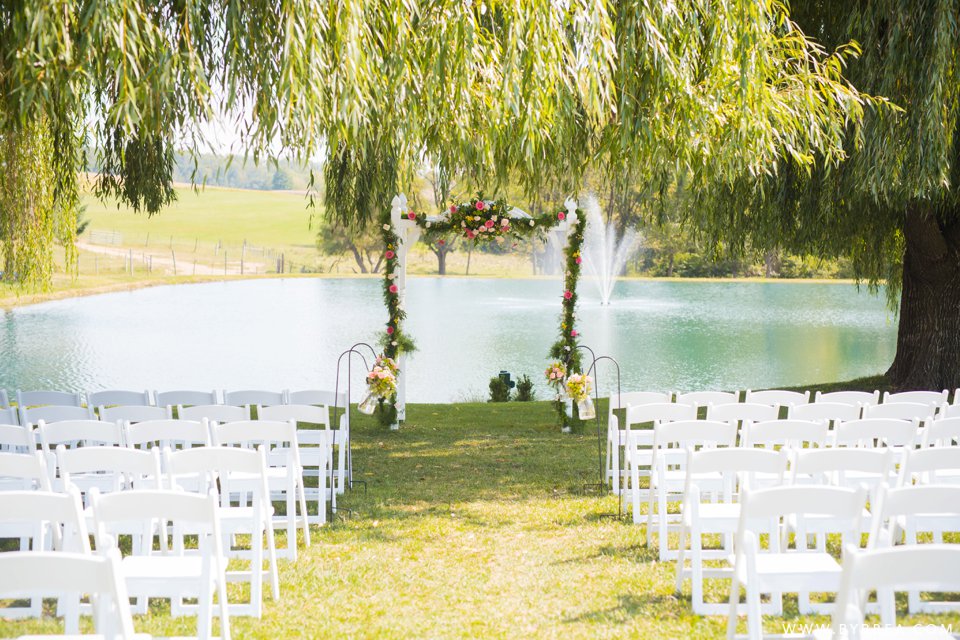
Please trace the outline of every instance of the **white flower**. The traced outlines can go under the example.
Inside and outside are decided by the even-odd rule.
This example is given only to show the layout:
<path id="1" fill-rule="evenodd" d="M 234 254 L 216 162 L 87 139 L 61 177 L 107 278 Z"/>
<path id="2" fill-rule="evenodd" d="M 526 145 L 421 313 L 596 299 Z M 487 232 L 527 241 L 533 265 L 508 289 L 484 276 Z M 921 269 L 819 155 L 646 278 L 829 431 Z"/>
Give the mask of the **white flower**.
<path id="1" fill-rule="evenodd" d="M 565 346 L 564 349 L 568 351 L 570 350 L 570 346 Z"/>
<path id="2" fill-rule="evenodd" d="M 499 219 L 498 218 L 496 215 L 493 215 L 491 218 L 492 221 L 495 222 Z"/>
<path id="3" fill-rule="evenodd" d="M 535 221 L 534 220 L 530 220 L 529 222 L 529 226 L 533 227 L 535 225 Z"/>
<path id="4" fill-rule="evenodd" d="M 432 226 L 432 222 L 428 221 L 426 224 L 426 227 L 429 228 Z"/>
<path id="5" fill-rule="evenodd" d="M 391 228 L 390 224 L 385 224 L 387 223 L 383 224 L 383 229 L 387 231 L 389 231 Z"/>
<path id="6" fill-rule="evenodd" d="M 397 341 L 392 341 L 391 344 L 393 346 L 397 346 Z"/>

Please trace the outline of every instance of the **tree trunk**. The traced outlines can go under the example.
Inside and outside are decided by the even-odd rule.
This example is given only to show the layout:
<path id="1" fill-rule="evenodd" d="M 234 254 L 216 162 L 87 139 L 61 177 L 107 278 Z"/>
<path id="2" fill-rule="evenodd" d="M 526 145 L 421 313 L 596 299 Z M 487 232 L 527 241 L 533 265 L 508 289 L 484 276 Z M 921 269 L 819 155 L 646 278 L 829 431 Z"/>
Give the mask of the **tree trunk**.
<path id="1" fill-rule="evenodd" d="M 955 222 L 943 229 L 931 210 L 912 209 L 907 213 L 904 230 L 906 245 L 903 267 L 903 278 L 896 358 L 887 373 L 892 386 L 899 390 L 925 389 L 930 390 L 954 389 L 960 386 L 960 223 Z"/>
<path id="2" fill-rule="evenodd" d="M 366 266 L 364 259 L 362 255 L 356 245 L 350 244 L 350 249 L 359 268 L 361 272 L 365 274 L 368 272 Z"/>

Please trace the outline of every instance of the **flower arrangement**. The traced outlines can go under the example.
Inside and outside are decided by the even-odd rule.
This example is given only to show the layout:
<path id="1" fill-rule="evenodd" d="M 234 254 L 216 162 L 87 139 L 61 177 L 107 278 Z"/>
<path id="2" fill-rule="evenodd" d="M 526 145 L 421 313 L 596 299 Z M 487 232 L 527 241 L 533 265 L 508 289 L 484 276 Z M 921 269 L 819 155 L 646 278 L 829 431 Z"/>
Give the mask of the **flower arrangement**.
<path id="1" fill-rule="evenodd" d="M 564 381 L 566 377 L 566 368 L 563 362 L 555 361 L 549 365 L 545 371 L 545 376 L 547 380 L 547 384 L 555 389 L 558 393 L 562 393 L 564 386 Z"/>
<path id="2" fill-rule="evenodd" d="M 588 397 L 592 391 L 592 379 L 589 375 L 573 373 L 567 378 L 566 385 L 566 389 L 568 394 L 573 401 L 579 403 Z"/>
<path id="3" fill-rule="evenodd" d="M 389 405 L 392 411 L 385 407 L 381 414 L 395 415 L 395 409 L 394 405 L 397 391 L 397 377 L 399 370 L 395 360 L 382 354 L 376 360 L 372 368 L 366 375 L 367 392 L 357 407 L 364 414 L 372 414 L 378 406 Z"/>

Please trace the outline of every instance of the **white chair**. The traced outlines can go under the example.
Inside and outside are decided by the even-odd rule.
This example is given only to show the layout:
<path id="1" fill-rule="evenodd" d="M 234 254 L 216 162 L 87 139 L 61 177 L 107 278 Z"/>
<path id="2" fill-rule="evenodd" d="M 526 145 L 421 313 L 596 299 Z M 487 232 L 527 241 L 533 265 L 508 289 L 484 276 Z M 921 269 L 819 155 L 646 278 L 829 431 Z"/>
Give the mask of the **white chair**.
<path id="1" fill-rule="evenodd" d="M 197 534 L 199 554 L 175 553 L 184 550 L 184 544 L 176 542 L 167 550 L 158 554 L 146 546 L 134 547 L 132 554 L 122 560 L 120 569 L 129 595 L 136 598 L 139 605 L 151 597 L 175 600 L 184 597 L 195 597 L 198 601 L 198 638 L 204 640 L 212 637 L 215 590 L 217 595 L 220 624 L 220 638 L 230 640 L 230 629 L 225 575 L 226 561 L 221 545 L 222 535 L 216 496 L 167 491 L 126 491 L 101 496 L 93 493 L 92 505 L 97 526 L 95 536 L 98 549 L 106 545 L 110 536 L 127 535 L 141 536 L 145 539 L 151 538 L 156 520 L 170 521 L 175 535 Z"/>
<path id="2" fill-rule="evenodd" d="M 223 403 L 226 405 L 246 407 L 251 412 L 249 418 L 253 417 L 252 409 L 267 406 L 286 404 L 286 393 L 282 391 L 278 392 L 265 390 L 247 390 L 229 391 L 223 390 Z"/>
<path id="3" fill-rule="evenodd" d="M 947 389 L 939 392 L 931 391 L 909 391 L 893 393 L 889 392 L 884 392 L 883 397 L 883 404 L 904 403 L 912 403 L 932 405 L 941 405 L 949 402 L 949 393 Z"/>
<path id="4" fill-rule="evenodd" d="M 608 444 L 611 437 L 615 439 L 612 445 L 612 469 L 611 480 L 615 482 L 614 487 L 615 493 L 644 491 L 641 487 L 630 482 L 630 470 L 626 465 L 626 455 L 625 448 L 628 443 L 628 436 L 632 439 L 630 445 L 633 449 L 633 462 L 641 477 L 649 477 L 652 461 L 652 455 L 650 451 L 653 441 L 653 432 L 652 425 L 657 422 L 664 422 L 678 420 L 694 420 L 697 416 L 697 408 L 691 405 L 668 403 L 650 403 L 638 405 L 626 405 L 624 412 L 624 429 L 619 429 L 619 418 L 611 412 L 608 434 Z M 635 428 L 635 426 L 650 424 L 652 428 Z"/>
<path id="5" fill-rule="evenodd" d="M 310 546 L 310 534 L 303 482 L 303 473 L 299 453 L 296 424 L 292 421 L 247 420 L 213 425 L 212 430 L 212 441 L 215 446 L 236 446 L 253 449 L 262 445 L 267 452 L 269 490 L 285 503 L 286 512 L 284 516 L 275 517 L 274 522 L 286 523 L 287 547 L 283 550 L 285 557 L 297 560 L 297 523 L 302 527 L 305 546 Z M 300 518 L 296 515 L 299 506 Z"/>
<path id="6" fill-rule="evenodd" d="M 169 414 L 164 407 L 150 406 L 122 405 L 110 407 L 98 406 L 98 413 L 101 420 L 106 421 L 122 423 L 126 422 L 133 423 L 154 420 L 162 420 L 167 419 Z"/>
<path id="7" fill-rule="evenodd" d="M 866 491 L 835 487 L 805 486 L 789 486 L 756 490 L 744 489 L 741 493 L 741 510 L 735 542 L 734 567 L 729 605 L 728 638 L 734 638 L 738 619 L 740 586 L 745 585 L 747 629 L 750 640 L 759 640 L 763 637 L 761 614 L 761 593 L 771 593 L 771 603 L 778 614 L 782 609 L 782 592 L 838 592 L 842 567 L 833 557 L 824 552 L 806 549 L 801 535 L 797 535 L 797 549 L 788 549 L 782 545 L 777 526 L 781 520 L 792 515 L 801 519 L 808 515 L 826 516 L 843 525 L 838 530 L 845 544 L 859 540 L 860 520 L 866 500 Z"/>
<path id="8" fill-rule="evenodd" d="M 111 446 L 88 446 L 68 450 L 62 444 L 57 446 L 56 455 L 62 484 L 65 489 L 73 487 L 82 495 L 87 498 L 94 487 L 102 494 L 128 490 L 143 489 L 158 490 L 162 488 L 162 482 L 159 452 Z"/>
<path id="9" fill-rule="evenodd" d="M 0 424 L 9 425 L 19 425 L 19 415 L 17 409 L 13 407 L 4 407 L 0 409 Z"/>
<path id="10" fill-rule="evenodd" d="M 956 417 L 944 417 L 928 422 L 922 432 L 921 441 L 921 447 L 942 446 L 949 446 L 960 445 L 960 414 Z"/>
<path id="11" fill-rule="evenodd" d="M 732 403 L 720 405 L 708 405 L 705 419 L 729 422 L 736 424 L 743 421 L 759 421 L 774 420 L 779 417 L 779 407 L 767 404 L 745 403 Z"/>
<path id="12" fill-rule="evenodd" d="M 94 629 L 99 637 L 111 640 L 133 640 L 135 636 L 125 585 L 120 575 L 120 554 L 114 547 L 96 554 L 45 552 L 13 552 L 0 554 L 0 596 L 7 598 L 20 598 L 24 593 L 57 597 L 61 600 L 67 598 L 76 601 L 88 594 L 94 602 Z M 65 622 L 67 633 L 75 634 L 79 625 L 75 617 L 67 616 Z M 0 607 L 0 616 L 9 617 L 9 609 Z M 82 639 L 89 636 L 75 636 Z"/>
<path id="13" fill-rule="evenodd" d="M 150 391 L 114 390 L 102 390 L 98 391 L 88 391 L 86 395 L 88 406 L 93 407 L 116 406 L 120 405 L 137 406 L 153 406 L 154 402 Z"/>
<path id="14" fill-rule="evenodd" d="M 668 392 L 654 392 L 638 391 L 611 395 L 608 400 L 609 404 L 606 459 L 606 468 L 607 480 L 615 494 L 619 494 L 623 483 L 623 467 L 622 451 L 625 441 L 626 424 L 620 429 L 621 419 L 615 412 L 625 410 L 630 406 L 657 404 L 668 404 L 672 402 L 672 394 Z"/>
<path id="15" fill-rule="evenodd" d="M 177 406 L 177 415 L 180 420 L 201 421 L 205 419 L 211 422 L 221 423 L 250 420 L 249 409 L 242 407 L 217 404 L 211 405 Z"/>
<path id="16" fill-rule="evenodd" d="M 0 492 L 7 491 L 37 490 L 52 491 L 51 481 L 45 458 L 41 452 L 33 450 L 29 452 L 19 453 L 4 451 L 0 451 Z"/>
<path id="17" fill-rule="evenodd" d="M 39 553 L 45 551 L 90 553 L 89 538 L 81 511 L 79 496 L 74 492 L 60 493 L 42 490 L 38 491 L 0 491 L 0 538 L 20 538 L 20 552 Z M 0 608 L 0 616 L 11 618 L 40 617 L 43 608 L 38 594 L 29 594 L 29 605 Z M 79 600 L 57 603 L 63 610 L 68 633 L 78 633 Z M 6 454 L 13 457 L 20 454 Z M 1 558 L 8 553 L 0 553 Z"/>
<path id="18" fill-rule="evenodd" d="M 787 407 L 806 404 L 810 402 L 810 391 L 801 392 L 785 390 L 772 389 L 758 391 L 746 390 L 744 403 L 766 404 L 778 407 Z"/>
<path id="19" fill-rule="evenodd" d="M 132 423 L 128 422 L 123 425 L 125 446 L 140 449 L 157 448 L 159 449 L 168 448 L 175 450 L 206 446 L 211 444 L 210 430 L 205 419 L 198 421 L 179 419 L 163 419 Z"/>
<path id="20" fill-rule="evenodd" d="M 288 404 L 263 407 L 258 411 L 258 418 L 266 420 L 294 421 L 296 423 L 312 424 L 323 428 L 319 429 L 298 428 L 297 433 L 299 451 L 304 477 L 316 478 L 318 487 L 305 487 L 305 501 L 316 504 L 317 515 L 307 517 L 310 524 L 324 524 L 327 520 L 326 514 L 328 501 L 334 511 L 336 507 L 336 481 L 333 475 L 334 469 L 334 447 L 337 443 L 337 435 L 344 437 L 346 429 L 330 430 L 329 409 L 325 406 L 301 405 Z M 346 460 L 345 447 L 340 442 L 338 461 L 341 471 Z"/>
<path id="21" fill-rule="evenodd" d="M 901 463 L 897 483 L 897 487 L 908 486 L 915 484 L 931 485 L 938 484 L 960 484 L 960 446 L 940 446 L 921 449 L 910 449 L 904 452 Z"/>
<path id="22" fill-rule="evenodd" d="M 706 420 L 683 420 L 655 423 L 651 451 L 652 459 L 646 525 L 648 547 L 652 546 L 655 525 L 658 542 L 658 553 L 661 561 L 677 556 L 669 549 L 668 534 L 670 529 L 676 530 L 679 525 L 679 516 L 672 523 L 668 514 L 668 503 L 681 501 L 686 483 L 686 466 L 688 449 L 694 451 L 704 448 L 730 447 L 736 444 L 737 430 L 735 424 Z M 637 485 L 639 480 L 636 466 L 632 464 L 635 449 L 630 441 L 634 431 L 628 434 L 628 464 L 631 471 L 631 484 Z M 638 491 L 632 493 L 634 522 L 640 522 Z M 723 479 L 718 473 L 713 479 L 712 491 L 719 493 L 723 490 Z M 700 487 L 705 490 L 709 485 L 708 478 L 700 477 Z"/>
<path id="23" fill-rule="evenodd" d="M 21 405 L 19 409 L 20 419 L 20 424 L 24 426 L 31 425 L 36 426 L 41 421 L 49 423 L 62 421 L 87 420 L 96 419 L 91 409 L 87 407 L 60 405 L 55 405 L 26 408 Z"/>
<path id="24" fill-rule="evenodd" d="M 869 490 L 872 502 L 876 497 L 876 491 L 895 476 L 896 468 L 893 450 L 883 447 L 878 449 L 862 448 L 833 448 L 809 449 L 793 452 L 791 464 L 790 483 L 801 485 L 818 484 L 854 488 L 862 487 Z"/>
<path id="25" fill-rule="evenodd" d="M 852 406 L 866 406 L 875 405 L 880 403 L 880 392 L 876 390 L 872 392 L 854 391 L 816 392 L 814 399 L 816 403 L 824 402 L 848 404 Z"/>
<path id="26" fill-rule="evenodd" d="M 267 484 L 266 455 L 263 447 L 253 450 L 230 447 L 204 447 L 173 452 L 169 449 L 164 450 L 165 465 L 170 477 L 171 487 L 206 493 L 219 491 L 221 525 L 224 536 L 223 549 L 228 556 L 248 559 L 252 562 L 249 571 L 226 571 L 227 581 L 241 580 L 250 583 L 250 603 L 230 603 L 232 613 L 260 618 L 262 614 L 264 545 L 267 551 L 268 571 L 273 599 L 278 600 L 280 595 L 273 522 L 273 509 Z M 238 534 L 251 535 L 250 550 L 234 550 L 230 541 Z M 249 507 L 246 498 L 247 494 L 251 496 Z"/>
<path id="27" fill-rule="evenodd" d="M 44 405 L 67 406 L 82 407 L 82 399 L 81 394 L 72 392 L 65 392 L 41 390 L 37 391 L 27 391 L 17 390 L 16 394 L 18 407 L 23 408 L 37 407 Z"/>
<path id="28" fill-rule="evenodd" d="M 334 444 L 334 453 L 336 458 L 335 469 L 335 484 L 338 494 L 343 494 L 346 488 L 352 480 L 352 468 L 350 420 L 350 413 L 344 410 L 347 405 L 348 401 L 346 392 L 335 393 L 327 390 L 286 391 L 286 403 L 293 405 L 315 405 L 324 407 L 331 413 L 330 426 L 334 429 L 340 428 L 340 433 L 333 434 Z"/>
<path id="29" fill-rule="evenodd" d="M 58 470 L 56 457 L 54 453 L 59 444 L 69 449 L 84 446 L 114 446 L 118 447 L 123 445 L 122 430 L 118 423 L 93 420 L 69 420 L 47 423 L 41 420 L 38 425 L 37 431 L 54 488 L 58 490 L 61 486 L 58 477 Z"/>
<path id="30" fill-rule="evenodd" d="M 870 448 L 884 446 L 893 447 L 898 453 L 905 448 L 913 447 L 914 442 L 918 440 L 918 430 L 917 423 L 902 419 L 882 418 L 867 418 L 838 423 L 834 431 L 834 446 L 841 447 L 861 447 Z"/>
<path id="31" fill-rule="evenodd" d="M 36 450 L 36 441 L 32 429 L 14 424 L 10 424 L 0 423 L 0 452 L 28 453 Z"/>
<path id="32" fill-rule="evenodd" d="M 173 417 L 172 412 L 173 408 L 179 405 L 185 406 L 204 405 L 214 405 L 221 404 L 219 395 L 216 390 L 206 391 L 184 390 L 173 390 L 164 392 L 154 391 L 154 395 L 157 406 L 165 407 L 171 415 L 168 417 Z"/>
<path id="33" fill-rule="evenodd" d="M 912 420 L 927 421 L 932 420 L 936 410 L 936 405 L 904 402 L 893 403 L 869 406 L 863 408 L 863 418 L 888 418 L 904 420 Z"/>
<path id="34" fill-rule="evenodd" d="M 800 449 L 806 448 L 821 447 L 826 443 L 828 434 L 828 426 L 826 421 L 816 421 L 792 419 L 777 419 L 757 422 L 745 421 L 741 433 L 741 447 L 752 447 Z"/>
<path id="35" fill-rule="evenodd" d="M 936 419 L 960 417 L 960 404 L 955 400 L 953 404 L 945 404 L 940 406 L 935 416 Z"/>
<path id="36" fill-rule="evenodd" d="M 899 543 L 902 535 L 904 543 L 909 546 L 917 545 L 919 532 L 932 534 L 933 544 L 943 543 L 943 533 L 960 533 L 960 486 L 926 486 L 910 486 L 883 490 L 874 509 L 875 513 L 868 543 L 869 548 L 889 547 Z M 937 613 L 960 610 L 960 602 L 921 600 L 919 591 L 911 589 L 908 593 L 909 613 Z"/>
<path id="37" fill-rule="evenodd" d="M 852 546 L 845 550 L 841 582 L 832 616 L 831 629 L 816 629 L 813 634 L 814 640 L 954 640 L 954 636 L 947 628 L 931 624 L 911 627 L 897 624 L 894 592 L 908 589 L 927 589 L 933 591 L 960 591 L 960 545 L 923 545 L 921 546 L 860 550 Z M 880 613 L 880 626 L 865 624 L 867 594 L 872 590 L 877 590 Z"/>
<path id="38" fill-rule="evenodd" d="M 727 559 L 732 551 L 732 539 L 738 527 L 740 508 L 738 501 L 740 486 L 750 487 L 755 475 L 784 477 L 788 458 L 785 451 L 778 452 L 759 449 L 724 448 L 689 451 L 682 509 L 677 567 L 676 590 L 681 593 L 684 578 L 691 577 L 691 597 L 693 612 L 699 615 L 721 615 L 727 611 L 727 604 L 704 602 L 704 578 L 730 578 L 731 568 L 705 568 L 703 561 L 707 559 Z M 720 550 L 704 550 L 703 535 L 722 535 L 724 543 Z M 718 474 L 722 479 L 723 491 L 718 494 L 713 490 Z M 686 568 L 686 541 L 690 544 L 690 569 Z M 712 493 L 713 502 L 704 502 L 704 493 Z M 707 479 L 707 491 L 701 490 L 701 479 Z"/>
<path id="39" fill-rule="evenodd" d="M 835 402 L 821 402 L 791 406 L 788 411 L 788 418 L 800 420 L 829 421 L 828 423 L 861 419 L 861 406 Z"/>
<path id="40" fill-rule="evenodd" d="M 711 404 L 719 405 L 739 402 L 739 392 L 705 391 L 693 391 L 695 392 L 679 393 L 676 396 L 676 403 L 683 404 L 693 405 L 697 407 L 705 407 Z"/>

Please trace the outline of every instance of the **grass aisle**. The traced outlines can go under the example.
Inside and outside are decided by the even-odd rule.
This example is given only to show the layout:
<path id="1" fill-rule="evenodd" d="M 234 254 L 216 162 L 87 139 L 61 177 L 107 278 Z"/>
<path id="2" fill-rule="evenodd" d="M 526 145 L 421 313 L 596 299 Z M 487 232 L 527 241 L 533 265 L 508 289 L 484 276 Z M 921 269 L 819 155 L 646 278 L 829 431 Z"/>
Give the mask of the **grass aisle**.
<path id="1" fill-rule="evenodd" d="M 722 620 L 696 619 L 673 593 L 673 566 L 653 564 L 641 528 L 598 517 L 617 508 L 616 498 L 582 494 L 582 484 L 597 481 L 596 436 L 560 436 L 547 403 L 510 405 L 421 405 L 411 408 L 408 422 L 399 433 L 390 433 L 363 421 L 356 423 L 354 441 L 355 477 L 368 481 L 367 495 L 358 487 L 341 504 L 357 511 L 352 519 L 328 528 L 283 577 L 285 593 L 260 624 L 237 621 L 238 635 L 262 637 L 509 637 L 719 637 L 723 630 Z"/>

